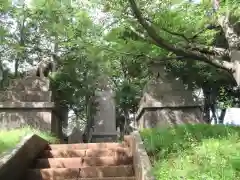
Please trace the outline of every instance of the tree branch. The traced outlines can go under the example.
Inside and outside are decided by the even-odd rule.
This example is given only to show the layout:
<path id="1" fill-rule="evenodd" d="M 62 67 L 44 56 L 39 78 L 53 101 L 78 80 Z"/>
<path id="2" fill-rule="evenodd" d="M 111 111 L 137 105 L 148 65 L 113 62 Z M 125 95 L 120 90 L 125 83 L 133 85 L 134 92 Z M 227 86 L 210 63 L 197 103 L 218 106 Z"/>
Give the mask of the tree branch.
<path id="1" fill-rule="evenodd" d="M 229 51 L 227 49 L 221 48 L 210 46 L 208 46 L 200 44 L 190 44 L 190 41 L 189 44 L 186 46 L 185 47 L 192 50 L 201 52 L 202 53 L 210 54 L 211 55 L 215 55 L 223 58 L 224 59 L 229 61 L 230 60 Z M 145 34 L 142 33 L 137 31 L 134 27 L 130 26 L 130 30 L 142 40 L 155 45 L 158 46 L 158 44 L 154 41 L 153 40 L 148 38 Z M 183 35 L 186 39 L 187 42 L 187 38 Z M 180 33 L 179 35 L 181 35 Z"/>
<path id="2" fill-rule="evenodd" d="M 225 36 L 226 38 L 230 49 L 236 49 L 240 48 L 240 39 L 236 32 L 234 32 L 234 29 L 232 25 L 230 24 L 229 19 L 229 15 L 227 12 L 227 15 L 219 17 L 218 20 L 218 22 L 222 29 L 225 34 Z"/>
<path id="3" fill-rule="evenodd" d="M 164 65 L 164 62 L 167 60 L 172 60 L 177 59 L 175 60 L 180 60 L 186 58 L 183 56 L 178 56 L 174 57 L 158 57 L 152 58 L 150 62 L 149 61 L 148 66 L 157 65 L 155 64 L 160 65 Z"/>
<path id="4" fill-rule="evenodd" d="M 213 55 L 221 56 L 225 59 L 230 60 L 229 54 L 230 55 L 228 50 L 223 48 L 219 48 L 211 46 L 208 46 L 200 44 L 192 44 L 194 39 L 199 35 L 208 29 L 210 30 L 215 29 L 220 27 L 221 26 L 209 25 L 206 28 L 200 31 L 193 36 L 189 38 L 187 37 L 183 34 L 176 32 L 171 31 L 163 27 L 160 27 L 160 29 L 172 35 L 181 37 L 183 39 L 189 43 L 190 44 L 185 47 L 195 51 L 198 51 L 205 54 L 205 53 Z M 149 23 L 154 24 L 151 20 L 147 19 L 148 22 L 149 20 Z"/>
<path id="5" fill-rule="evenodd" d="M 176 32 L 171 31 L 163 27 L 160 27 L 160 29 L 172 35 L 177 36 L 182 38 L 186 41 L 189 42 L 193 42 L 193 40 L 197 38 L 199 35 L 207 30 L 211 30 L 219 28 L 219 26 L 211 25 L 212 24 L 208 25 L 207 26 L 207 27 L 201 30 L 191 37 L 186 37 L 184 34 Z M 147 19 L 145 20 L 154 25 L 154 22 L 149 19 Z"/>
<path id="6" fill-rule="evenodd" d="M 190 39 L 192 38 L 188 38 L 183 34 L 175 32 L 173 32 L 165 28 L 161 27 L 160 29 L 161 29 L 166 32 L 175 36 L 178 36 L 184 39 L 185 41 L 190 42 Z"/>
<path id="7" fill-rule="evenodd" d="M 192 43 L 194 44 L 190 44 L 185 47 L 188 48 L 192 50 L 201 52 L 201 53 L 213 55 L 223 59 L 226 60 L 230 61 L 230 54 L 228 49 L 211 46 L 208 46 L 200 44 L 198 44 Z"/>
<path id="8" fill-rule="evenodd" d="M 130 30 L 137 36 L 144 41 L 150 43 L 150 44 L 154 44 L 154 45 L 158 46 L 158 44 L 156 44 L 156 42 L 151 39 L 147 37 L 146 36 L 146 35 L 136 30 L 134 27 L 130 26 Z"/>
<path id="9" fill-rule="evenodd" d="M 174 53 L 179 56 L 183 56 L 187 59 L 192 59 L 201 61 L 209 64 L 217 68 L 223 69 L 224 70 L 228 72 L 231 72 L 232 70 L 232 64 L 228 62 L 222 62 L 221 60 L 217 60 L 214 56 L 206 55 L 202 53 L 194 51 L 190 51 L 182 48 L 177 47 L 171 44 L 166 41 L 156 33 L 155 29 L 151 26 L 151 24 L 146 21 L 143 17 L 141 13 L 136 4 L 135 0 L 128 0 L 133 13 L 138 21 L 147 32 L 148 34 L 152 39 L 158 46 L 158 47 L 163 48 Z"/>
<path id="10" fill-rule="evenodd" d="M 171 31 L 163 27 L 160 27 L 160 29 L 172 35 L 177 36 L 178 36 L 184 39 L 185 41 L 190 42 L 190 40 L 183 34 Z M 149 19 L 147 19 L 145 20 L 152 24 L 154 24 L 154 22 L 153 22 Z"/>

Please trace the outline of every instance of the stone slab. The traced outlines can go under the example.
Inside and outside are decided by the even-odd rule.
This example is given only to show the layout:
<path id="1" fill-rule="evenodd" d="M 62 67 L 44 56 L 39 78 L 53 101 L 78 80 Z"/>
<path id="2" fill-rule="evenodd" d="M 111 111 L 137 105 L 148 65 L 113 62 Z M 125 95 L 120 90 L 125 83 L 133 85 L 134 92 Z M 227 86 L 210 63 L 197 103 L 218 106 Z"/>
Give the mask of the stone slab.
<path id="1" fill-rule="evenodd" d="M 103 142 L 113 142 L 117 141 L 118 137 L 118 134 L 116 133 L 98 133 L 94 132 L 92 135 L 92 142 L 96 143 Z"/>
<path id="2" fill-rule="evenodd" d="M 3 109 L 49 109 L 54 108 L 54 103 L 52 102 L 0 102 L 0 112 L 2 108 Z"/>
<path id="3" fill-rule="evenodd" d="M 0 102 L 4 102 L 8 101 L 13 102 L 51 102 L 52 91 L 21 91 L 17 90 L 15 91 L 11 90 L 13 91 L 0 91 Z"/>
<path id="4" fill-rule="evenodd" d="M 39 129 L 43 131 L 51 131 L 52 111 L 51 109 L 33 109 L 35 108 L 27 109 L 14 109 L 8 108 L 10 109 L 0 109 L 0 129 L 11 129 L 29 126 Z"/>

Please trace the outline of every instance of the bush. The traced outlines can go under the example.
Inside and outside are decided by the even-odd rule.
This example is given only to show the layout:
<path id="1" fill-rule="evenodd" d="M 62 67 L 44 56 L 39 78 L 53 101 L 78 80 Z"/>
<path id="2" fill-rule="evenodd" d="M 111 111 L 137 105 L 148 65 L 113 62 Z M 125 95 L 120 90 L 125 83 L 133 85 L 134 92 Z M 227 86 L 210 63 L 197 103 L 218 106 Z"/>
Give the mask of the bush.
<path id="1" fill-rule="evenodd" d="M 17 143 L 19 143 L 21 139 L 25 136 L 29 134 L 34 133 L 38 135 L 44 139 L 50 142 L 51 143 L 58 143 L 58 139 L 49 133 L 48 132 L 44 132 L 28 127 L 24 127 L 26 128 L 22 128 L 11 130 L 0 130 L 0 154 L 3 153 L 3 152 L 15 147 Z"/>
<path id="2" fill-rule="evenodd" d="M 166 180 L 184 179 L 199 180 L 209 180 L 207 179 L 222 180 L 228 179 L 235 180 L 240 179 L 240 128 L 231 126 L 198 124 L 199 125 L 181 125 L 173 128 L 157 129 L 146 129 L 140 132 L 147 151 L 153 160 L 153 173 L 157 179 Z"/>

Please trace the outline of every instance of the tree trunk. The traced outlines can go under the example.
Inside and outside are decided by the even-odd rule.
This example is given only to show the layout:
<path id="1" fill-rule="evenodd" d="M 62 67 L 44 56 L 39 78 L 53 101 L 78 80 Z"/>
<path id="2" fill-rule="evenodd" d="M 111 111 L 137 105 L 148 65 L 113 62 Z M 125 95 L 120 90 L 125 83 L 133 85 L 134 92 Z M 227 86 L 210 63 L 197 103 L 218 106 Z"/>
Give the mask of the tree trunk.
<path id="1" fill-rule="evenodd" d="M 19 57 L 20 59 L 20 55 L 16 55 L 18 56 L 16 60 L 15 59 L 14 72 L 14 77 L 17 78 L 18 76 L 19 62 L 20 62 Z M 19 53 L 18 52 L 18 54 L 19 54 Z"/>
<path id="2" fill-rule="evenodd" d="M 225 108 L 221 110 L 221 113 L 219 119 L 219 124 L 223 124 L 224 122 L 224 118 L 226 114 L 226 108 Z"/>
<path id="3" fill-rule="evenodd" d="M 206 84 L 201 88 L 203 89 L 204 97 L 204 116 L 205 122 L 210 123 L 211 123 L 210 111 L 212 112 L 212 116 L 214 119 L 215 123 L 217 123 L 218 119 L 216 112 L 216 102 L 218 90 L 219 89 L 213 86 L 215 85 L 210 84 Z"/>
<path id="4" fill-rule="evenodd" d="M 120 135 L 120 139 L 123 139 L 124 135 L 125 127 L 125 122 L 126 120 L 123 112 L 121 111 L 117 111 L 116 116 L 116 129 L 117 131 L 119 127 Z"/>
<path id="5" fill-rule="evenodd" d="M 55 102 L 54 112 L 55 112 L 59 122 L 57 123 L 56 124 L 55 130 L 57 135 L 61 140 L 62 142 L 64 138 L 65 138 L 63 133 L 63 129 L 68 129 L 68 107 L 63 100 L 62 98 L 61 100 L 61 91 L 59 91 L 53 87 L 51 81 L 50 82 L 50 88 L 53 92 L 52 97 L 53 102 Z M 58 51 L 58 37 L 56 34 L 55 36 L 53 52 L 51 56 L 52 60 L 55 62 L 56 62 L 55 58 Z"/>
<path id="6" fill-rule="evenodd" d="M 91 103 L 89 95 L 86 95 L 85 98 L 85 105 L 86 103 L 85 107 L 86 121 L 86 125 L 84 131 L 84 136 L 83 140 L 86 144 L 87 143 L 91 141 L 91 131 L 93 122 L 91 114 Z"/>
<path id="7" fill-rule="evenodd" d="M 210 98 L 210 94 L 209 89 L 205 88 L 203 88 L 204 100 L 204 120 L 206 123 L 210 123 L 210 117 L 211 119 L 210 114 L 210 103 L 211 105 Z"/>
<path id="8" fill-rule="evenodd" d="M 130 133 L 129 130 L 129 114 L 126 108 L 124 111 L 125 122 L 124 125 L 124 135 L 128 135 Z"/>
<path id="9" fill-rule="evenodd" d="M 18 25 L 20 30 L 20 38 L 18 42 L 19 42 L 18 45 L 19 45 L 21 49 L 20 48 L 20 52 L 17 53 L 17 56 L 15 62 L 15 70 L 14 75 L 16 79 L 18 76 L 18 74 L 19 66 L 24 57 L 25 51 L 25 49 L 23 49 L 25 46 L 25 35 L 24 28 L 25 30 L 25 25 L 27 14 L 26 15 L 25 11 L 21 21 L 17 23 L 19 24 Z M 23 10 L 24 12 L 25 10 L 25 4 L 23 4 Z"/>
<path id="10" fill-rule="evenodd" d="M 234 31 L 234 27 L 233 26 L 230 22 L 229 20 L 230 16 L 230 12 L 228 11 L 226 14 L 226 15 L 219 17 L 218 22 L 220 26 L 221 26 L 224 33 L 226 39 L 228 43 L 230 54 L 230 58 L 234 68 L 233 67 L 234 73 L 233 71 L 233 76 L 238 86 L 240 85 L 240 36 Z"/>
<path id="11" fill-rule="evenodd" d="M 211 121 L 213 117 L 214 121 L 214 124 L 218 124 L 218 116 L 216 110 L 216 102 L 215 102 L 210 105 L 210 109 L 212 112 L 212 116 Z M 210 121 L 210 123 L 211 123 L 211 122 Z"/>

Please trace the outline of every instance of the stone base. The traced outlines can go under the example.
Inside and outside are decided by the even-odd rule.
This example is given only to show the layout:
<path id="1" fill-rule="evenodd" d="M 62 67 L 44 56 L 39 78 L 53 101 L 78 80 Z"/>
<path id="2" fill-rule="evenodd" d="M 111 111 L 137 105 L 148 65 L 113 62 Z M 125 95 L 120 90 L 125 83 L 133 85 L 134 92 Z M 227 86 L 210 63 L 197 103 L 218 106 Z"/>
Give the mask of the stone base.
<path id="1" fill-rule="evenodd" d="M 168 108 L 170 107 L 162 108 L 144 108 L 141 114 L 137 120 L 137 125 L 139 129 L 148 128 L 161 127 L 165 127 L 172 126 L 180 124 L 189 124 L 204 123 L 203 119 L 203 115 L 200 107 L 194 106 L 196 107 L 174 107 Z"/>
<path id="2" fill-rule="evenodd" d="M 53 106 L 54 108 L 54 103 L 50 102 L 0 102 L 0 129 L 13 129 L 28 126 L 39 129 L 42 131 L 51 131 L 52 111 Z"/>
<path id="3" fill-rule="evenodd" d="M 79 129 L 75 127 L 74 127 L 71 133 L 68 137 L 68 144 L 79 143 L 83 143 L 83 132 Z"/>
<path id="4" fill-rule="evenodd" d="M 96 132 L 92 134 L 92 143 L 108 142 L 116 142 L 118 138 L 117 133 L 118 132 L 114 133 L 96 133 Z"/>

